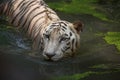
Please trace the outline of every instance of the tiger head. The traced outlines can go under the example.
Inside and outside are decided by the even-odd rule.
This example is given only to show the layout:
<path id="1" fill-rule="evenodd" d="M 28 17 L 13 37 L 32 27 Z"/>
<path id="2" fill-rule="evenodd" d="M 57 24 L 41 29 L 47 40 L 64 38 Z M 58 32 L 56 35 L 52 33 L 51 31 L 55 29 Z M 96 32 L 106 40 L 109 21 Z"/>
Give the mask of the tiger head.
<path id="1" fill-rule="evenodd" d="M 80 33 L 82 30 L 82 26 L 83 26 L 81 22 L 79 21 L 75 21 L 77 22 L 72 23 L 65 21 L 59 21 L 51 23 L 48 27 L 46 27 L 43 33 L 43 55 L 45 58 L 45 59 L 49 60 L 56 61 L 62 58 L 67 55 L 67 56 L 70 55 L 74 55 L 75 50 L 78 48 L 80 40 Z"/>

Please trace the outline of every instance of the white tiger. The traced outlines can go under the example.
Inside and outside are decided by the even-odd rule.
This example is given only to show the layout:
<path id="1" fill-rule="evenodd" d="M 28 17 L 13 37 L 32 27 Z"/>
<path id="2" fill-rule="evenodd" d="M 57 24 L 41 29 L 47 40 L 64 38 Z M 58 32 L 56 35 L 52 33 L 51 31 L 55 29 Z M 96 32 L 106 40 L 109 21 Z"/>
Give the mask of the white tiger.
<path id="1" fill-rule="evenodd" d="M 80 38 L 80 33 L 82 30 L 82 26 L 84 25 L 80 22 L 82 21 L 76 21 L 73 23 L 71 23 L 67 21 L 61 20 L 56 13 L 51 9 L 48 6 L 43 0 L 3 0 L 5 1 L 1 1 L 0 6 L 0 14 L 2 14 L 6 15 L 9 19 L 8 21 L 14 26 L 21 29 L 32 39 L 33 43 L 33 47 L 34 49 L 43 50 L 43 55 L 45 59 L 56 61 L 62 58 L 67 55 L 74 55 L 74 54 L 76 50 L 79 46 Z"/>

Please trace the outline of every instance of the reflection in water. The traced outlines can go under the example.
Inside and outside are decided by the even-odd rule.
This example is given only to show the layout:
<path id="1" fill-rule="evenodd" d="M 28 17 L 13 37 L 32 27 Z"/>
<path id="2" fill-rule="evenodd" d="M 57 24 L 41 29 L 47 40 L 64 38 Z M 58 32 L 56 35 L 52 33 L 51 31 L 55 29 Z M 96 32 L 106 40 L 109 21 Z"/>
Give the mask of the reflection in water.
<path id="1" fill-rule="evenodd" d="M 23 37 L 20 33 L 16 32 L 15 33 L 11 32 L 0 32 L 2 36 L 3 36 L 8 40 L 11 45 L 21 48 L 26 49 L 30 49 L 30 45 L 25 37 L 24 39 Z"/>

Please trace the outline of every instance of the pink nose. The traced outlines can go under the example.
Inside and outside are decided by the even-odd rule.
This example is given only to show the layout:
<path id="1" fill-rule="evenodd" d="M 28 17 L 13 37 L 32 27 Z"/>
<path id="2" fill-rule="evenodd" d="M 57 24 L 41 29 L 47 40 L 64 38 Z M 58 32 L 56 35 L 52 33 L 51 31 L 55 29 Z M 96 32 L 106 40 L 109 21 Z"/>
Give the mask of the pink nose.
<path id="1" fill-rule="evenodd" d="M 55 54 L 53 54 L 45 53 L 46 56 L 51 59 L 54 55 L 55 57 Z"/>

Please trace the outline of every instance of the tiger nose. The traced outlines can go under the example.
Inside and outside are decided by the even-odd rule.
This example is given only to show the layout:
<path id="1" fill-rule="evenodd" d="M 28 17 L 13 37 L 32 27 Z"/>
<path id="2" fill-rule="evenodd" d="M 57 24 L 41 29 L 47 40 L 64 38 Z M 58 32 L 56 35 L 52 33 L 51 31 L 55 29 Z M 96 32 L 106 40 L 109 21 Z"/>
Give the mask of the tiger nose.
<path id="1" fill-rule="evenodd" d="M 51 58 L 56 55 L 54 54 L 45 53 L 45 55 L 49 58 Z"/>

